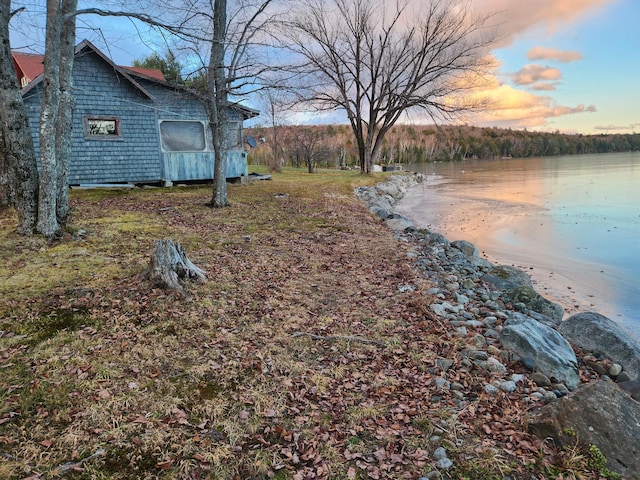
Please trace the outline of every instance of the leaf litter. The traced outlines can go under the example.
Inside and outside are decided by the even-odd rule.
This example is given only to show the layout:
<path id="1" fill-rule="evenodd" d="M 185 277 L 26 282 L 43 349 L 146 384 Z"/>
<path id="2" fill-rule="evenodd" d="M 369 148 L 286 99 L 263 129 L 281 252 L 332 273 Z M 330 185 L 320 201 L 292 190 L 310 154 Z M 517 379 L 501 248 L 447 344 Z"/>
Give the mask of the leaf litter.
<path id="1" fill-rule="evenodd" d="M 530 406 L 516 392 L 489 396 L 481 387 L 496 375 L 464 365 L 462 353 L 473 339 L 461 338 L 429 311 L 429 286 L 407 257 L 412 245 L 399 241 L 351 195 L 354 185 L 376 179 L 345 173 L 335 181 L 293 174 L 243 187 L 230 186 L 231 208 L 214 210 L 205 206 L 211 191 L 202 187 L 119 192 L 71 192 L 75 223 L 87 232 L 78 240 L 67 236 L 59 245 L 15 235 L 11 211 L 0 212 L 5 249 L 1 255 L 4 303 L 0 325 L 0 464 L 0 477 L 43 479 L 66 475 L 73 478 L 204 478 L 355 479 L 419 478 L 435 469 L 433 451 L 443 445 L 455 467 L 440 474 L 446 478 L 541 478 L 558 469 L 564 453 L 524 432 L 523 418 Z M 140 275 L 148 263 L 154 239 L 170 237 L 180 242 L 194 263 L 209 273 L 206 284 L 186 284 L 186 297 L 154 288 Z M 452 391 L 436 387 L 438 375 L 461 385 L 464 404 L 454 402 Z M 30 272 L 34 264 L 42 274 L 26 282 L 21 270 Z M 438 368 L 437 358 L 451 359 L 453 365 L 444 372 Z"/>

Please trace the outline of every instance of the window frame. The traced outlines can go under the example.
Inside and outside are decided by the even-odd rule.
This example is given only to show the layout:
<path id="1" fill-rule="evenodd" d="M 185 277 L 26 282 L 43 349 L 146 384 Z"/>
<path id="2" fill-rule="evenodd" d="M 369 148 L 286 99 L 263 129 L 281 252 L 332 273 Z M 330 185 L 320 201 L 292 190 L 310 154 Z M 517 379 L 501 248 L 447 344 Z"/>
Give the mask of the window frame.
<path id="1" fill-rule="evenodd" d="M 85 140 L 110 141 L 120 141 L 123 139 L 121 127 L 121 122 L 120 118 L 115 116 L 95 115 L 86 115 L 82 117 L 84 134 Z M 90 130 L 90 121 L 114 121 L 116 134 L 92 134 Z"/>
<path id="2" fill-rule="evenodd" d="M 207 136 L 207 129 L 205 121 L 196 119 L 176 119 L 167 118 L 158 120 L 158 128 L 161 152 L 166 153 L 199 153 L 210 152 L 209 143 Z M 170 150 L 166 148 L 163 140 L 162 125 L 163 122 L 176 123 L 195 123 L 200 125 L 202 129 L 203 148 L 199 150 L 198 149 L 182 150 Z"/>

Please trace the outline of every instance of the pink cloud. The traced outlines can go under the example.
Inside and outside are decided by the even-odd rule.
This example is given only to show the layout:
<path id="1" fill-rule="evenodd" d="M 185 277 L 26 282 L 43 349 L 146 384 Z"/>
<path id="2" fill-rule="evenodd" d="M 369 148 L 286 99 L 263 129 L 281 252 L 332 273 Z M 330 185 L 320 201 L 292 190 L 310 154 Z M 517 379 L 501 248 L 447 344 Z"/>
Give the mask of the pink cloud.
<path id="1" fill-rule="evenodd" d="M 528 64 L 519 71 L 512 75 L 515 85 L 530 85 L 540 81 L 556 81 L 562 79 L 562 72 L 558 69 L 544 66 L 537 64 Z"/>
<path id="2" fill-rule="evenodd" d="M 533 90 L 538 91 L 556 91 L 556 85 L 552 83 L 539 82 L 532 84 L 530 88 Z"/>
<path id="3" fill-rule="evenodd" d="M 558 50 L 554 48 L 534 47 L 527 52 L 527 58 L 530 60 L 553 60 L 563 62 L 572 62 L 583 58 L 581 53 L 577 51 Z"/>
<path id="4" fill-rule="evenodd" d="M 572 23 L 589 14 L 593 14 L 599 9 L 608 4 L 614 3 L 619 0 L 545 0 L 525 1 L 503 0 L 473 0 L 474 8 L 482 12 L 497 12 L 495 21 L 503 36 L 500 47 L 511 44 L 516 36 L 522 34 L 535 27 L 542 27 L 551 32 L 562 26 Z"/>
<path id="5" fill-rule="evenodd" d="M 516 89 L 506 84 L 503 84 L 482 92 L 488 99 L 492 107 L 483 112 L 470 113 L 464 120 L 478 126 L 496 126 L 508 128 L 540 128 L 549 125 L 549 119 L 567 115 L 582 114 L 596 111 L 596 107 L 592 105 L 587 106 L 580 104 L 576 106 L 559 105 L 550 97 Z"/>

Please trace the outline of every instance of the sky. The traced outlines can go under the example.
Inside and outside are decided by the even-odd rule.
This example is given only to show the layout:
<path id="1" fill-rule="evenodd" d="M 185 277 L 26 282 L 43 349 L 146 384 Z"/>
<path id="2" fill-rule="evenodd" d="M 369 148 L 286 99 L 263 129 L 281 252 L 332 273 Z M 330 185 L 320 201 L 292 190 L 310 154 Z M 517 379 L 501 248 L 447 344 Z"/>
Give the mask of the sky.
<path id="1" fill-rule="evenodd" d="M 491 99 L 493 110 L 466 116 L 459 121 L 473 125 L 586 134 L 640 132 L 640 0 L 470 0 L 473 8 L 480 12 L 495 12 L 494 20 L 498 24 L 502 39 L 491 52 L 497 65 L 485 94 Z M 154 49 L 162 51 L 162 42 L 141 41 L 139 33 L 145 29 L 125 19 L 96 19 L 89 22 L 79 17 L 78 41 L 86 38 L 93 42 L 120 65 L 131 65 L 134 59 L 142 59 Z M 31 36 L 28 42 L 16 35 L 12 39 L 12 46 L 38 45 L 43 35 L 28 27 Z M 413 118 L 412 123 L 421 123 Z"/>
<path id="2" fill-rule="evenodd" d="M 583 134 L 640 132 L 640 32 L 640 0 L 472 0 L 475 7 L 481 11 L 497 12 L 504 38 L 493 53 L 500 66 L 495 73 L 495 86 L 489 93 L 499 106 L 495 111 L 474 116 L 468 119 L 473 125 L 506 127 Z"/>

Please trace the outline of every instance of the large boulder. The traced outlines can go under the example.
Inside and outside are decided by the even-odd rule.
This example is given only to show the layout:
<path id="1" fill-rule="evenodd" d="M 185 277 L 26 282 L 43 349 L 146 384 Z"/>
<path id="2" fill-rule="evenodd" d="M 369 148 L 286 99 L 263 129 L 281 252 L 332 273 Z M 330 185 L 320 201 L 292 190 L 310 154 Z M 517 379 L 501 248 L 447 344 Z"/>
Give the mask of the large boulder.
<path id="1" fill-rule="evenodd" d="M 527 316 L 522 315 L 515 320 L 511 320 L 507 326 L 500 331 L 499 339 L 504 348 L 516 354 L 534 365 L 535 370 L 558 382 L 564 382 L 569 390 L 574 390 L 578 385 L 580 380 L 577 365 L 577 358 L 569 343 L 555 330 Z"/>
<path id="2" fill-rule="evenodd" d="M 513 304 L 523 304 L 525 309 L 542 315 L 550 319 L 554 322 L 554 326 L 558 326 L 562 320 L 564 314 L 564 310 L 562 306 L 547 299 L 538 294 L 533 288 L 524 285 L 506 291 L 502 296 L 504 300 Z"/>
<path id="3" fill-rule="evenodd" d="M 523 271 L 514 267 L 506 265 L 498 265 L 493 268 L 487 273 L 481 277 L 481 280 L 491 287 L 497 290 L 510 290 L 522 286 L 533 288 L 532 282 L 529 276 Z"/>
<path id="4" fill-rule="evenodd" d="M 479 256 L 479 249 L 473 243 L 463 240 L 458 240 L 451 242 L 451 246 L 458 249 L 467 257 L 472 258 Z"/>
<path id="5" fill-rule="evenodd" d="M 399 182 L 395 181 L 389 181 L 376 184 L 376 190 L 379 195 L 387 195 L 397 200 L 403 198 L 406 192 L 406 190 Z"/>
<path id="6" fill-rule="evenodd" d="M 392 213 L 386 220 L 385 218 L 385 223 L 390 230 L 397 233 L 405 231 L 408 228 L 412 227 L 413 225 L 412 221 L 405 217 L 401 215 L 396 213 Z"/>
<path id="7" fill-rule="evenodd" d="M 530 432 L 544 439 L 551 438 L 560 446 L 574 446 L 578 442 L 583 445 L 596 445 L 607 460 L 607 468 L 629 479 L 640 479 L 640 403 L 633 399 L 608 378 L 603 378 L 595 382 L 581 386 L 574 392 L 529 414 L 526 422 Z"/>
<path id="8" fill-rule="evenodd" d="M 640 379 L 640 346 L 617 324 L 608 318 L 595 312 L 582 312 L 568 318 L 559 325 L 558 331 L 571 343 L 577 347 L 599 356 L 606 356 L 616 363 L 620 364 L 631 379 Z"/>

